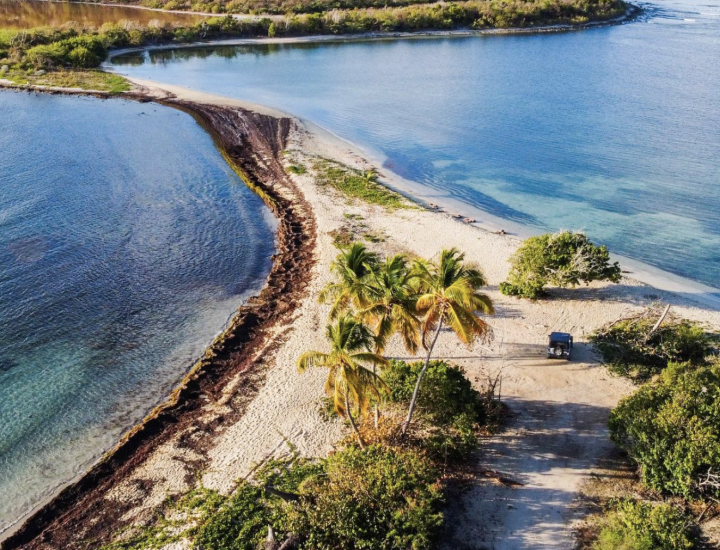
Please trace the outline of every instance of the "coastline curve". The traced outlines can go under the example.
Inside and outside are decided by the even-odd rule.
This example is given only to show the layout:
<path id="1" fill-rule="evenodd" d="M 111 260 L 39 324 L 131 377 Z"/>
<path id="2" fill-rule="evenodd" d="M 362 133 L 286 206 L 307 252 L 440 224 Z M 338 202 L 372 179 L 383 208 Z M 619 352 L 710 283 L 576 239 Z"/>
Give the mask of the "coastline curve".
<path id="1" fill-rule="evenodd" d="M 119 97 L 141 101 L 153 101 L 188 113 L 212 136 L 221 154 L 249 188 L 260 196 L 278 220 L 276 251 L 265 285 L 259 294 L 240 307 L 224 331 L 210 345 L 201 359 L 195 363 L 166 401 L 157 407 L 132 429 L 89 470 L 63 488 L 52 498 L 7 532 L 0 546 L 4 550 L 20 548 L 86 548 L 89 541 L 101 540 L 116 531 L 124 511 L 122 506 L 109 506 L 104 495 L 150 455 L 160 445 L 182 430 L 208 430 L 194 414 L 209 400 L 217 400 L 227 382 L 241 374 L 244 380 L 261 368 L 259 355 L 273 338 L 272 329 L 286 319 L 298 306 L 309 282 L 316 236 L 315 220 L 301 193 L 285 173 L 279 158 L 295 123 L 288 117 L 276 117 L 243 109 L 200 104 L 168 96 L 152 97 L 141 92 L 125 94 Z M 255 385 L 241 381 L 237 391 L 246 394 L 243 403 L 247 403 L 258 389 Z M 236 410 L 218 422 L 229 422 L 242 415 L 243 410 Z M 201 442 L 187 438 L 184 444 L 201 447 Z M 46 90 L 50 93 L 75 93 L 72 91 Z M 91 515 L 104 521 L 88 522 Z M 88 93 L 97 97 L 110 97 L 106 94 Z"/>

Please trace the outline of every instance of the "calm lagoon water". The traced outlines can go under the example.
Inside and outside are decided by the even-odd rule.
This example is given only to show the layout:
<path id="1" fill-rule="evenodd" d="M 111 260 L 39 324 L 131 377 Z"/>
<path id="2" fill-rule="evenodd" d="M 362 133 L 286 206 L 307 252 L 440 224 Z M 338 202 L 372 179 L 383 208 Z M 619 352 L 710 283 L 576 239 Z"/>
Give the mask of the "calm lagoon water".
<path id="1" fill-rule="evenodd" d="M 0 531 L 60 484 L 76 476 L 167 394 L 244 299 L 263 286 L 274 251 L 274 222 L 268 210 L 228 167 L 207 135 L 187 114 L 151 104 L 0 92 L 0 410 Z"/>
<path id="2" fill-rule="evenodd" d="M 262 103 L 305 117 L 383 157 L 388 169 L 432 188 L 439 195 L 449 195 L 536 231 L 562 228 L 583 229 L 618 253 L 717 287 L 720 270 L 720 1 L 698 0 L 691 2 L 670 1 L 644 6 L 647 12 L 638 22 L 571 33 L 286 45 L 260 45 L 145 52 L 113 59 L 118 72 Z"/>
<path id="3" fill-rule="evenodd" d="M 145 25 L 152 22 L 165 23 L 191 24 L 204 18 L 202 16 L 145 10 L 122 6 L 114 6 L 110 7 L 84 3 L 73 3 L 66 1 L 28 0 L 0 0 L 0 28 L 25 29 L 42 26 L 57 26 L 72 22 L 78 23 L 89 26 L 99 27 L 106 23 L 124 21 Z"/>

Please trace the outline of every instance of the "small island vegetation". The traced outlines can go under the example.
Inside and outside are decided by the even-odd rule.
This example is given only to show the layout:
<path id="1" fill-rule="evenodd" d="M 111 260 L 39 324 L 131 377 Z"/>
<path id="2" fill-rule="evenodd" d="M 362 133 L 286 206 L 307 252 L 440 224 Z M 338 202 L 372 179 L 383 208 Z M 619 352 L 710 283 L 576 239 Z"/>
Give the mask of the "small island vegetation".
<path id="1" fill-rule="evenodd" d="M 510 259 L 511 267 L 507 280 L 500 285 L 501 292 L 506 295 L 537 299 L 547 295 L 546 287 L 550 285 L 561 287 L 574 287 L 582 283 L 588 284 L 594 281 L 603 281 L 620 282 L 621 272 L 618 262 L 610 262 L 609 253 L 606 247 L 593 244 L 583 232 L 562 231 L 554 234 L 545 234 L 527 239 Z"/>

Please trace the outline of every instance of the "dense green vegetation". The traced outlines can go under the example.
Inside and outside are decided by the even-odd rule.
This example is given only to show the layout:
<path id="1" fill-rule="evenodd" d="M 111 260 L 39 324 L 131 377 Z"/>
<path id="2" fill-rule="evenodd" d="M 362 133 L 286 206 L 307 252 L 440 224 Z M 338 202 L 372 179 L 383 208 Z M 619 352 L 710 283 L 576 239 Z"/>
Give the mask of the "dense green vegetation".
<path id="1" fill-rule="evenodd" d="M 431 4 L 433 0 L 211 0 L 207 1 L 177 0 L 142 0 L 143 5 L 156 8 L 189 10 L 213 13 L 244 13 L 284 15 L 289 14 L 320 14 L 337 10 L 357 11 L 366 9 L 405 10 L 411 19 L 418 11 L 408 8 L 419 8 L 426 4 Z M 518 17 L 516 14 L 533 14 L 544 21 L 561 20 L 571 21 L 574 16 L 600 18 L 600 13 L 604 17 L 609 17 L 614 11 L 615 4 L 611 2 L 595 2 L 591 4 L 578 2 L 546 2 L 483 2 L 486 6 L 483 11 L 494 21 L 504 23 Z M 527 26 L 533 23 L 532 19 L 526 21 L 518 18 L 522 24 L 517 26 Z M 474 17 L 467 25 L 471 24 L 478 18 Z M 530 7 L 525 4 L 537 4 Z"/>
<path id="2" fill-rule="evenodd" d="M 324 475 L 314 477 L 303 484 L 302 491 L 313 498 L 302 498 L 288 515 L 287 528 L 290 532 L 303 534 L 300 548 L 312 550 L 409 549 L 418 550 L 432 548 L 442 526 L 441 495 L 438 472 L 429 460 L 417 451 L 374 445 L 364 450 L 350 448 L 330 456 L 325 462 Z"/>
<path id="3" fill-rule="evenodd" d="M 500 289 L 503 294 L 534 299 L 544 296 L 546 293 L 545 286 L 550 285 L 561 287 L 574 287 L 581 283 L 588 284 L 593 281 L 603 280 L 619 282 L 622 273 L 617 262 L 610 264 L 609 253 L 605 246 L 596 246 L 581 232 L 562 231 L 554 234 L 545 234 L 527 239 L 511 258 L 511 269 L 507 281 L 500 284 Z"/>
<path id="4" fill-rule="evenodd" d="M 673 363 L 665 370 L 658 381 L 641 387 L 636 393 L 626 398 L 612 411 L 609 423 L 612 439 L 627 451 L 631 458 L 638 464 L 643 482 L 657 491 L 689 498 L 720 497 L 720 426 L 720 364 L 716 361 L 713 365 L 696 367 L 689 363 Z"/>
<path id="5" fill-rule="evenodd" d="M 590 339 L 608 367 L 613 373 L 638 379 L 646 379 L 663 371 L 670 362 L 691 362 L 697 365 L 704 364 L 719 342 L 719 335 L 710 333 L 697 324 L 683 319 L 668 318 L 659 326 L 655 328 L 660 312 L 657 308 L 651 308 L 638 317 L 625 319 L 597 331 L 591 335 Z"/>
<path id="6" fill-rule="evenodd" d="M 467 458 L 478 446 L 478 435 L 481 430 L 494 431 L 500 421 L 502 410 L 499 402 L 493 399 L 493 388 L 489 388 L 490 393 L 484 397 L 477 391 L 459 368 L 442 361 L 431 361 L 426 372 L 424 382 L 424 391 L 419 395 L 417 408 L 419 421 L 423 429 L 423 436 L 417 443 L 437 460 L 461 460 Z M 388 367 L 383 370 L 382 377 L 389 390 L 389 402 L 405 406 L 410 401 L 420 372 L 424 366 L 422 362 L 409 363 L 398 360 L 391 360 Z"/>
<path id="7" fill-rule="evenodd" d="M 593 550 L 691 550 L 696 547 L 697 539 L 690 526 L 691 522 L 682 511 L 668 504 L 655 504 L 627 499 L 623 499 L 612 503 L 611 510 L 603 522 L 598 539 L 593 546 Z"/>
<path id="8" fill-rule="evenodd" d="M 71 23 L 57 28 L 40 28 L 23 31 L 0 30 L 0 65 L 7 65 L 16 70 L 31 70 L 70 67 L 79 68 L 97 67 L 105 57 L 108 49 L 163 43 L 180 43 L 234 37 L 263 37 L 401 31 L 465 28 L 483 29 L 490 28 L 528 27 L 560 23 L 575 24 L 615 17 L 625 12 L 627 5 L 621 0 L 545 0 L 506 2 L 475 0 L 460 2 L 408 5 L 380 8 L 351 6 L 358 9 L 336 10 L 345 4 L 325 3 L 321 0 L 319 4 L 299 4 L 292 7 L 278 5 L 277 11 L 287 15 L 281 18 L 257 18 L 240 20 L 230 17 L 209 18 L 191 26 L 161 24 L 144 27 L 127 24 L 106 24 L 99 28 L 85 28 Z M 224 10 L 251 11 L 255 9 L 245 4 L 222 3 L 205 5 L 192 5 L 170 2 L 164 8 L 187 8 L 215 12 Z M 273 11 L 271 6 L 262 5 L 256 8 Z M 359 182 L 350 180 L 347 185 L 355 188 Z"/>
<path id="9" fill-rule="evenodd" d="M 669 309 L 655 306 L 634 317 L 620 320 L 596 332 L 591 338 L 612 372 L 647 382 L 634 393 L 625 398 L 610 412 L 609 427 L 612 440 L 623 449 L 637 466 L 642 492 L 664 497 L 678 497 L 693 502 L 717 503 L 720 496 L 720 362 L 716 355 L 717 335 L 708 333 L 695 323 L 669 315 Z M 612 503 L 611 509 L 601 521 L 599 534 L 593 546 L 593 550 L 609 550 L 613 548 L 646 549 L 698 548 L 693 518 L 667 504 L 622 500 Z"/>

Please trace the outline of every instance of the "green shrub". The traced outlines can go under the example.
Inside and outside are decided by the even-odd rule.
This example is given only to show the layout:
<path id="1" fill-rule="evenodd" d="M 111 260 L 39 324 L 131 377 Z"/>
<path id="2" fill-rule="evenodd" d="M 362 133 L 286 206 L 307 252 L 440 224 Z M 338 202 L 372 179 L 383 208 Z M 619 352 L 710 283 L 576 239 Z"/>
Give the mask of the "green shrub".
<path id="1" fill-rule="evenodd" d="M 474 422 L 481 424 L 485 421 L 485 411 L 480 393 L 476 390 L 458 367 L 452 366 L 441 360 L 432 360 L 427 369 L 417 404 L 418 415 L 425 415 L 430 423 L 438 425 L 446 425 L 452 423 L 458 416 L 465 415 Z M 384 369 L 382 376 L 389 388 L 393 402 L 406 403 L 410 401 L 423 362 L 408 363 L 400 360 L 391 360 L 388 368 Z"/>
<path id="2" fill-rule="evenodd" d="M 625 449 L 640 468 L 642 479 L 648 486 L 659 491 L 691 498 L 706 495 L 715 498 L 720 497 L 720 488 L 700 485 L 710 471 L 716 474 L 720 472 L 720 365 L 716 362 L 713 366 L 695 367 L 687 363 L 670 365 L 657 383 L 652 383 L 642 387 L 634 394 L 622 400 L 610 414 L 609 427 L 613 441 Z"/>
<path id="3" fill-rule="evenodd" d="M 103 41 L 95 36 L 86 35 L 69 38 L 45 45 L 38 45 L 26 50 L 26 61 L 37 67 L 53 67 L 67 65 L 79 68 L 90 68 L 99 66 L 105 58 L 107 52 Z"/>
<path id="4" fill-rule="evenodd" d="M 690 522 L 683 512 L 669 505 L 663 504 L 658 505 L 630 500 L 620 500 L 615 504 L 603 523 L 598 539 L 593 546 L 593 550 L 693 550 L 697 543 L 695 535 L 689 527 Z"/>
<path id="5" fill-rule="evenodd" d="M 62 64 L 68 51 L 60 45 L 60 42 L 48 45 L 37 45 L 27 50 L 26 55 L 26 59 L 29 63 L 38 68 L 43 67 L 52 67 Z"/>
<path id="6" fill-rule="evenodd" d="M 669 319 L 651 333 L 660 312 L 651 308 L 650 313 L 635 319 L 626 319 L 592 334 L 590 340 L 611 372 L 620 375 L 644 379 L 665 369 L 669 362 L 691 362 L 704 365 L 706 357 L 712 354 L 718 342 L 718 336 L 708 332 L 698 325 L 690 321 Z"/>
<path id="7" fill-rule="evenodd" d="M 593 281 L 602 280 L 619 282 L 622 273 L 617 262 L 610 264 L 609 253 L 605 246 L 595 246 L 583 233 L 565 231 L 554 234 L 546 234 L 527 239 L 511 258 L 511 268 L 507 281 L 500 284 L 500 289 L 503 294 L 536 299 L 544 295 L 546 285 L 554 285 L 560 287 L 574 287 L 581 283 L 588 284 Z"/>
<path id="8" fill-rule="evenodd" d="M 199 529 L 195 542 L 202 548 L 209 550 L 255 550 L 266 534 L 269 523 L 270 512 L 264 502 L 263 490 L 258 487 L 243 483 L 228 501 L 204 524 Z"/>
<path id="9" fill-rule="evenodd" d="M 423 445 L 434 458 L 465 458 L 477 448 L 478 444 L 477 434 L 480 427 L 487 424 L 489 419 L 487 404 L 479 392 L 475 390 L 459 368 L 440 361 L 431 361 L 426 372 L 417 404 L 417 413 L 420 421 L 423 425 Z M 422 362 L 409 363 L 393 359 L 381 375 L 389 388 L 391 401 L 405 405 L 410 401 L 418 375 L 423 366 Z"/>
<path id="10" fill-rule="evenodd" d="M 401 450 L 374 445 L 362 450 L 352 447 L 332 455 L 326 460 L 325 475 L 310 478 L 301 487 L 302 498 L 297 505 L 288 506 L 288 517 L 284 529 L 302 536 L 302 548 L 308 550 L 365 550 L 377 549 L 418 550 L 429 549 L 437 538 L 442 522 L 440 486 L 437 481 L 437 473 L 429 461 L 416 452 L 409 450 Z"/>

